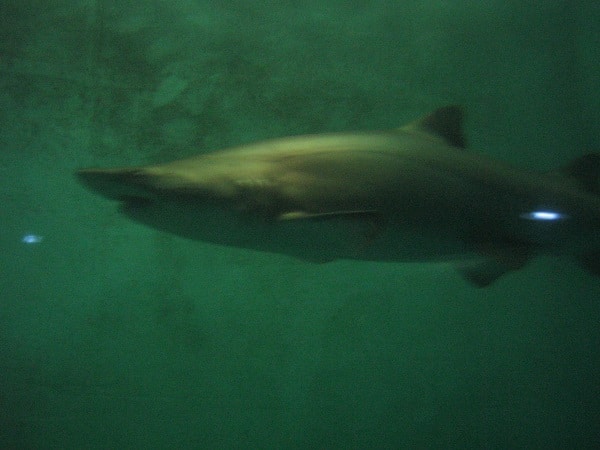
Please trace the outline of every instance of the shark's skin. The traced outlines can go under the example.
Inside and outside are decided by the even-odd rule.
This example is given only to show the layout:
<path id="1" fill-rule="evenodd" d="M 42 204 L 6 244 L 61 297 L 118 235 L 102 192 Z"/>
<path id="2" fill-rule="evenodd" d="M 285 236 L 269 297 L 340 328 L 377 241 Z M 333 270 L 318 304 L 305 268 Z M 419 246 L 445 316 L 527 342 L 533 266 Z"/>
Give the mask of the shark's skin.
<path id="1" fill-rule="evenodd" d="M 126 215 L 147 225 L 185 237 L 225 245 L 286 254 L 312 261 L 343 259 L 379 261 L 425 261 L 460 260 L 459 268 L 464 277 L 477 286 L 486 286 L 506 272 L 522 267 L 533 253 L 542 253 L 574 257 L 591 272 L 600 275 L 600 154 L 589 154 L 554 173 L 538 174 L 517 169 L 464 149 L 460 108 L 450 105 L 402 128 L 385 132 L 341 133 L 276 139 L 205 154 L 160 165 L 106 169 L 81 169 L 76 174 L 83 184 L 104 196 L 121 202 Z"/>

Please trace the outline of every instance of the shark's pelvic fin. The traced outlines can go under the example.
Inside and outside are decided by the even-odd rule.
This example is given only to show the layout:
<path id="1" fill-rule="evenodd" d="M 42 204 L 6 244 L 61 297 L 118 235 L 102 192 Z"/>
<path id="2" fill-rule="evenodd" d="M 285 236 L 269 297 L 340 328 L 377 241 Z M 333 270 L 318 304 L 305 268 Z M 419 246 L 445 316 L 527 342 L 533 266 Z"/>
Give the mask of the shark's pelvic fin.
<path id="1" fill-rule="evenodd" d="M 579 258 L 579 262 L 582 267 L 592 274 L 596 276 L 600 276 L 600 250 L 596 250 L 598 251 L 593 251 L 585 254 Z"/>
<path id="2" fill-rule="evenodd" d="M 520 269 L 526 264 L 532 254 L 531 249 L 527 246 L 519 246 L 497 247 L 492 244 L 487 246 L 482 246 L 480 253 L 485 256 L 485 260 L 469 263 L 465 263 L 457 267 L 458 271 L 464 279 L 477 287 L 485 287 L 491 284 L 497 279 L 508 272 Z"/>

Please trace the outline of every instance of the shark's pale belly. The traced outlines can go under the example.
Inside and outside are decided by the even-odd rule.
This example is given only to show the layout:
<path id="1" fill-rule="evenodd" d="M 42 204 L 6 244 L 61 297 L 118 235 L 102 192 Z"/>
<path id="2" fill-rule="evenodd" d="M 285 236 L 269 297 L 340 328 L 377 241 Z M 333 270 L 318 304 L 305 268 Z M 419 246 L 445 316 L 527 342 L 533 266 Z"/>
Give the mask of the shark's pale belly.
<path id="1" fill-rule="evenodd" d="M 343 218 L 316 218 L 293 220 L 267 220 L 263 218 L 224 210 L 199 208 L 195 214 L 192 210 L 172 203 L 125 206 L 124 212 L 134 220 L 185 238 L 240 248 L 288 255 L 308 261 L 325 262 L 340 259 L 348 259 L 372 261 L 430 261 L 454 259 L 475 252 L 466 243 L 452 236 L 428 233 L 369 217 Z"/>
<path id="2" fill-rule="evenodd" d="M 126 204 L 123 208 L 124 213 L 133 219 L 146 225 L 186 238 L 215 244 L 288 255 L 308 261 L 325 262 L 340 259 L 407 262 L 414 261 L 443 261 L 475 256 L 486 250 L 489 244 L 502 245 L 494 235 L 496 241 L 464 235 L 463 231 L 473 226 L 467 221 L 440 229 L 435 222 L 429 227 L 426 218 L 421 224 L 398 218 L 384 218 L 368 214 L 351 216 L 306 218 L 291 220 L 269 220 L 259 216 L 220 208 L 206 208 L 183 201 L 172 200 L 167 202 L 147 202 Z M 527 244 L 547 253 L 564 254 L 580 252 L 576 247 L 589 245 L 591 237 L 573 232 L 559 223 L 539 223 L 529 219 L 524 219 L 520 222 L 519 243 Z M 506 241 L 507 248 L 516 244 L 514 240 Z"/>

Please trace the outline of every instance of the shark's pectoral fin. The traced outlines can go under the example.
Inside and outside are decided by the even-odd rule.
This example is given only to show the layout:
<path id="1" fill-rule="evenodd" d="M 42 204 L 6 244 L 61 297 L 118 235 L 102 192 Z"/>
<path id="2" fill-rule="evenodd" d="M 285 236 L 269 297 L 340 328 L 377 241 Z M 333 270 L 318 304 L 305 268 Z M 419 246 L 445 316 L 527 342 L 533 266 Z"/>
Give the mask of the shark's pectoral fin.
<path id="1" fill-rule="evenodd" d="M 526 264 L 532 251 L 526 246 L 508 247 L 498 247 L 488 246 L 481 249 L 481 253 L 485 256 L 485 259 L 467 263 L 463 263 L 456 268 L 465 280 L 478 287 L 486 287 L 508 272 L 520 269 Z"/>
<path id="2" fill-rule="evenodd" d="M 364 236 L 366 239 L 365 245 L 369 245 L 379 234 L 383 227 L 384 219 L 381 213 L 376 210 L 357 210 L 355 211 L 335 211 L 323 213 L 310 213 L 302 211 L 293 211 L 282 214 L 278 216 L 278 220 L 315 220 L 319 221 L 336 220 L 345 220 L 358 221 L 366 224 L 367 227 Z"/>
<path id="3" fill-rule="evenodd" d="M 372 244 L 375 239 L 379 236 L 384 226 L 385 220 L 381 213 L 376 210 L 357 210 L 355 211 L 334 211 L 323 213 L 311 213 L 303 211 L 292 211 L 278 215 L 278 220 L 287 221 L 304 220 L 328 222 L 329 221 L 344 221 L 343 227 L 346 229 L 349 221 L 360 226 L 356 232 L 357 252 L 361 253 Z"/>
<path id="4" fill-rule="evenodd" d="M 366 219 L 371 220 L 380 218 L 380 213 L 375 210 L 358 210 L 356 211 L 337 211 L 322 213 L 313 213 L 302 211 L 292 211 L 280 214 L 278 217 L 279 220 L 288 220 L 311 219 L 323 220 L 340 218 L 347 219 Z"/>

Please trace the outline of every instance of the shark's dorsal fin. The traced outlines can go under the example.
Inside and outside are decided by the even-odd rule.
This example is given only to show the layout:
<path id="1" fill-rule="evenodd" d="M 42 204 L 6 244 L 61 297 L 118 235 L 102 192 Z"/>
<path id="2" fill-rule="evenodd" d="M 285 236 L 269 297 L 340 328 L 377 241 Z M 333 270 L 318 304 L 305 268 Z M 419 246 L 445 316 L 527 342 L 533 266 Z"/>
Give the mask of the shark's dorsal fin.
<path id="1" fill-rule="evenodd" d="M 466 148 L 466 142 L 462 128 L 463 114 L 461 107 L 454 105 L 450 105 L 436 110 L 424 117 L 400 128 L 402 131 L 409 132 L 426 133 L 443 139 L 446 143 L 455 147 L 462 148 Z"/>

